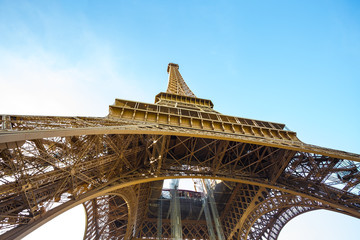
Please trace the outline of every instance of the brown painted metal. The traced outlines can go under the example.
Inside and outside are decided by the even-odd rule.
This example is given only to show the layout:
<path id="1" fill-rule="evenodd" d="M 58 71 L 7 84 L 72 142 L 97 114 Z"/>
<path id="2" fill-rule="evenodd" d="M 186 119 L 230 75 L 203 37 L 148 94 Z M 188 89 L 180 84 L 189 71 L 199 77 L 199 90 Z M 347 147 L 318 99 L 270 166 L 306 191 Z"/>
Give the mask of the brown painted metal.
<path id="1" fill-rule="evenodd" d="M 19 239 L 61 213 L 79 204 L 83 204 L 87 215 L 87 221 L 84 239 L 152 239 L 157 238 L 156 203 L 161 193 L 162 180 L 174 178 L 206 178 L 222 180 L 215 198 L 226 239 L 276 239 L 283 226 L 294 217 L 302 213 L 317 209 L 327 209 L 360 218 L 360 155 L 305 144 L 298 139 L 295 132 L 285 130 L 285 124 L 268 122 L 223 115 L 213 109 L 213 103 L 209 100 L 196 98 L 182 78 L 176 64 L 169 64 L 169 84 L 167 92 L 158 94 L 154 104 L 143 103 L 118 99 L 110 106 L 108 118 L 87 117 L 5 116 L 1 117 L 0 147 L 0 239 Z M 183 237 L 190 239 L 208 239 L 207 226 L 199 211 L 183 219 Z M 162 233 L 163 239 L 171 239 L 171 223 L 164 215 Z M 193 220 L 194 216 L 200 217 L 199 221 Z"/>

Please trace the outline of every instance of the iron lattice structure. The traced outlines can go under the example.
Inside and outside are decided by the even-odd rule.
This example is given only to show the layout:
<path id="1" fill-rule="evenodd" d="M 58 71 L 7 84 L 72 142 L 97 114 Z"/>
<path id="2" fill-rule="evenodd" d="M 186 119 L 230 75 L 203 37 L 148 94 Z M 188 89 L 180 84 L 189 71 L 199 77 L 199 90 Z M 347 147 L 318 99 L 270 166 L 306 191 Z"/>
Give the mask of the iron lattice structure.
<path id="1" fill-rule="evenodd" d="M 84 239 L 171 239 L 171 226 L 169 215 L 169 202 L 161 197 L 164 191 L 162 187 L 163 180 L 177 178 L 215 179 L 222 181 L 214 188 L 214 197 L 221 227 L 226 239 L 277 239 L 280 231 L 288 221 L 302 213 L 318 209 L 327 209 L 360 218 L 360 174 L 360 155 L 305 144 L 298 139 L 295 132 L 286 130 L 284 124 L 227 116 L 213 110 L 213 104 L 210 100 L 197 98 L 188 87 L 179 73 L 177 64 L 168 64 L 169 82 L 167 91 L 156 95 L 155 104 L 151 104 L 117 99 L 110 107 L 108 117 L 67 117 L 3 115 L 1 120 L 0 143 L 0 213 L 1 239 L 19 239 L 56 216 L 79 204 L 83 204 L 87 218 Z M 188 239 L 211 239 L 205 218 L 197 198 L 181 197 L 182 237 Z M 190 193 L 179 193 L 186 197 Z M 187 211 L 186 206 L 193 206 Z"/>

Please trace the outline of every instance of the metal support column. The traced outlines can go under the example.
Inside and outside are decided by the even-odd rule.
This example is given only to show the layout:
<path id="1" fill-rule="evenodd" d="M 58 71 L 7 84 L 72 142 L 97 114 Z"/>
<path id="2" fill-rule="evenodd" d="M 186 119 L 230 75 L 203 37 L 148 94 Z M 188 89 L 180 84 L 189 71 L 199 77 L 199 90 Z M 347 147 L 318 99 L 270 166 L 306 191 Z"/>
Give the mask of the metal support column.
<path id="1" fill-rule="evenodd" d="M 177 240 L 181 240 L 182 238 L 182 230 L 181 217 L 180 206 L 180 202 L 177 189 L 178 189 L 179 180 L 177 179 L 173 179 L 172 183 L 171 196 L 171 231 L 172 239 Z"/>
<path id="2" fill-rule="evenodd" d="M 212 190 L 211 184 L 209 179 L 205 179 L 204 182 L 205 182 L 204 184 L 206 188 L 207 195 L 209 202 L 210 206 L 213 216 L 215 227 L 217 234 L 218 239 L 221 240 L 225 240 L 225 238 L 221 224 L 215 201 L 213 193 L 213 188 Z"/>
<path id="3" fill-rule="evenodd" d="M 158 201 L 158 211 L 157 228 L 157 239 L 162 239 L 162 200 L 161 197 Z"/>
<path id="4" fill-rule="evenodd" d="M 215 235 L 213 227 L 213 225 L 212 221 L 211 216 L 208 205 L 208 201 L 207 196 L 203 195 L 203 200 L 202 198 L 203 203 L 203 207 L 205 215 L 207 226 L 209 234 L 209 236 L 210 240 L 216 240 Z"/>

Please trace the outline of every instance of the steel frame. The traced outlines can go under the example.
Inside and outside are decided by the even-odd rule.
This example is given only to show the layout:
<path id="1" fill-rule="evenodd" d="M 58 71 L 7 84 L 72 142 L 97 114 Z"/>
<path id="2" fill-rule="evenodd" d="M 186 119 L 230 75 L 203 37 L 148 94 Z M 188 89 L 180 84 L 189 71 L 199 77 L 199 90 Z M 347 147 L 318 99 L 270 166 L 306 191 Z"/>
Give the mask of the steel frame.
<path id="1" fill-rule="evenodd" d="M 284 225 L 294 217 L 305 212 L 317 209 L 327 209 L 360 218 L 360 155 L 305 144 L 297 139 L 296 133 L 284 130 L 281 124 L 238 118 L 222 115 L 212 109 L 212 103 L 195 97 L 183 80 L 175 64 L 169 66 L 169 92 L 157 96 L 156 110 L 152 105 L 145 106 L 140 103 L 131 104 L 118 101 L 122 106 L 110 106 L 110 115 L 105 118 L 20 116 L 3 116 L 1 121 L 0 142 L 0 234 L 0 239 L 19 239 L 61 213 L 82 203 L 86 211 L 87 221 L 84 239 L 154 239 L 161 233 L 163 239 L 171 239 L 171 222 L 165 218 L 161 220 L 162 230 L 158 231 L 158 219 L 148 217 L 149 200 L 154 194 L 151 189 L 152 184 L 165 179 L 184 178 L 217 179 L 228 183 L 230 196 L 219 217 L 226 239 L 276 239 Z M 195 221 L 183 219 L 182 224 L 183 239 L 209 239 L 206 221 Z M 199 114 L 193 115 L 195 111 L 186 108 L 190 105 L 199 110 Z M 174 89 L 182 90 L 176 93 Z M 181 93 L 187 96 L 175 95 Z"/>

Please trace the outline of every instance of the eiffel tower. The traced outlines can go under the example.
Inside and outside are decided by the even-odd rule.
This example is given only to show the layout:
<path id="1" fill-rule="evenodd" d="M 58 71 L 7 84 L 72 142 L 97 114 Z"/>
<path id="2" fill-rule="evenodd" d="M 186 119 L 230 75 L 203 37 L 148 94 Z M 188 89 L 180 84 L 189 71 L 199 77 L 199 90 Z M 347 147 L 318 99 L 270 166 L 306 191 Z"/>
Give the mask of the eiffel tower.
<path id="1" fill-rule="evenodd" d="M 299 140 L 295 132 L 287 130 L 284 124 L 224 115 L 214 110 L 212 101 L 196 97 L 182 78 L 177 64 L 170 63 L 167 69 L 169 76 L 167 91 L 156 95 L 154 104 L 118 99 L 109 108 L 109 115 L 105 117 L 64 117 L 3 115 L 1 119 L 0 142 L 0 170 L 1 174 L 0 191 L 0 239 L 20 239 L 58 215 L 80 204 L 84 206 L 86 213 L 86 225 L 84 239 L 267 239 L 276 239 L 286 223 L 300 214 L 319 209 L 325 209 L 360 218 L 360 155 L 306 144 Z M 196 190 L 181 189 L 178 184 L 184 179 L 193 179 Z"/>

